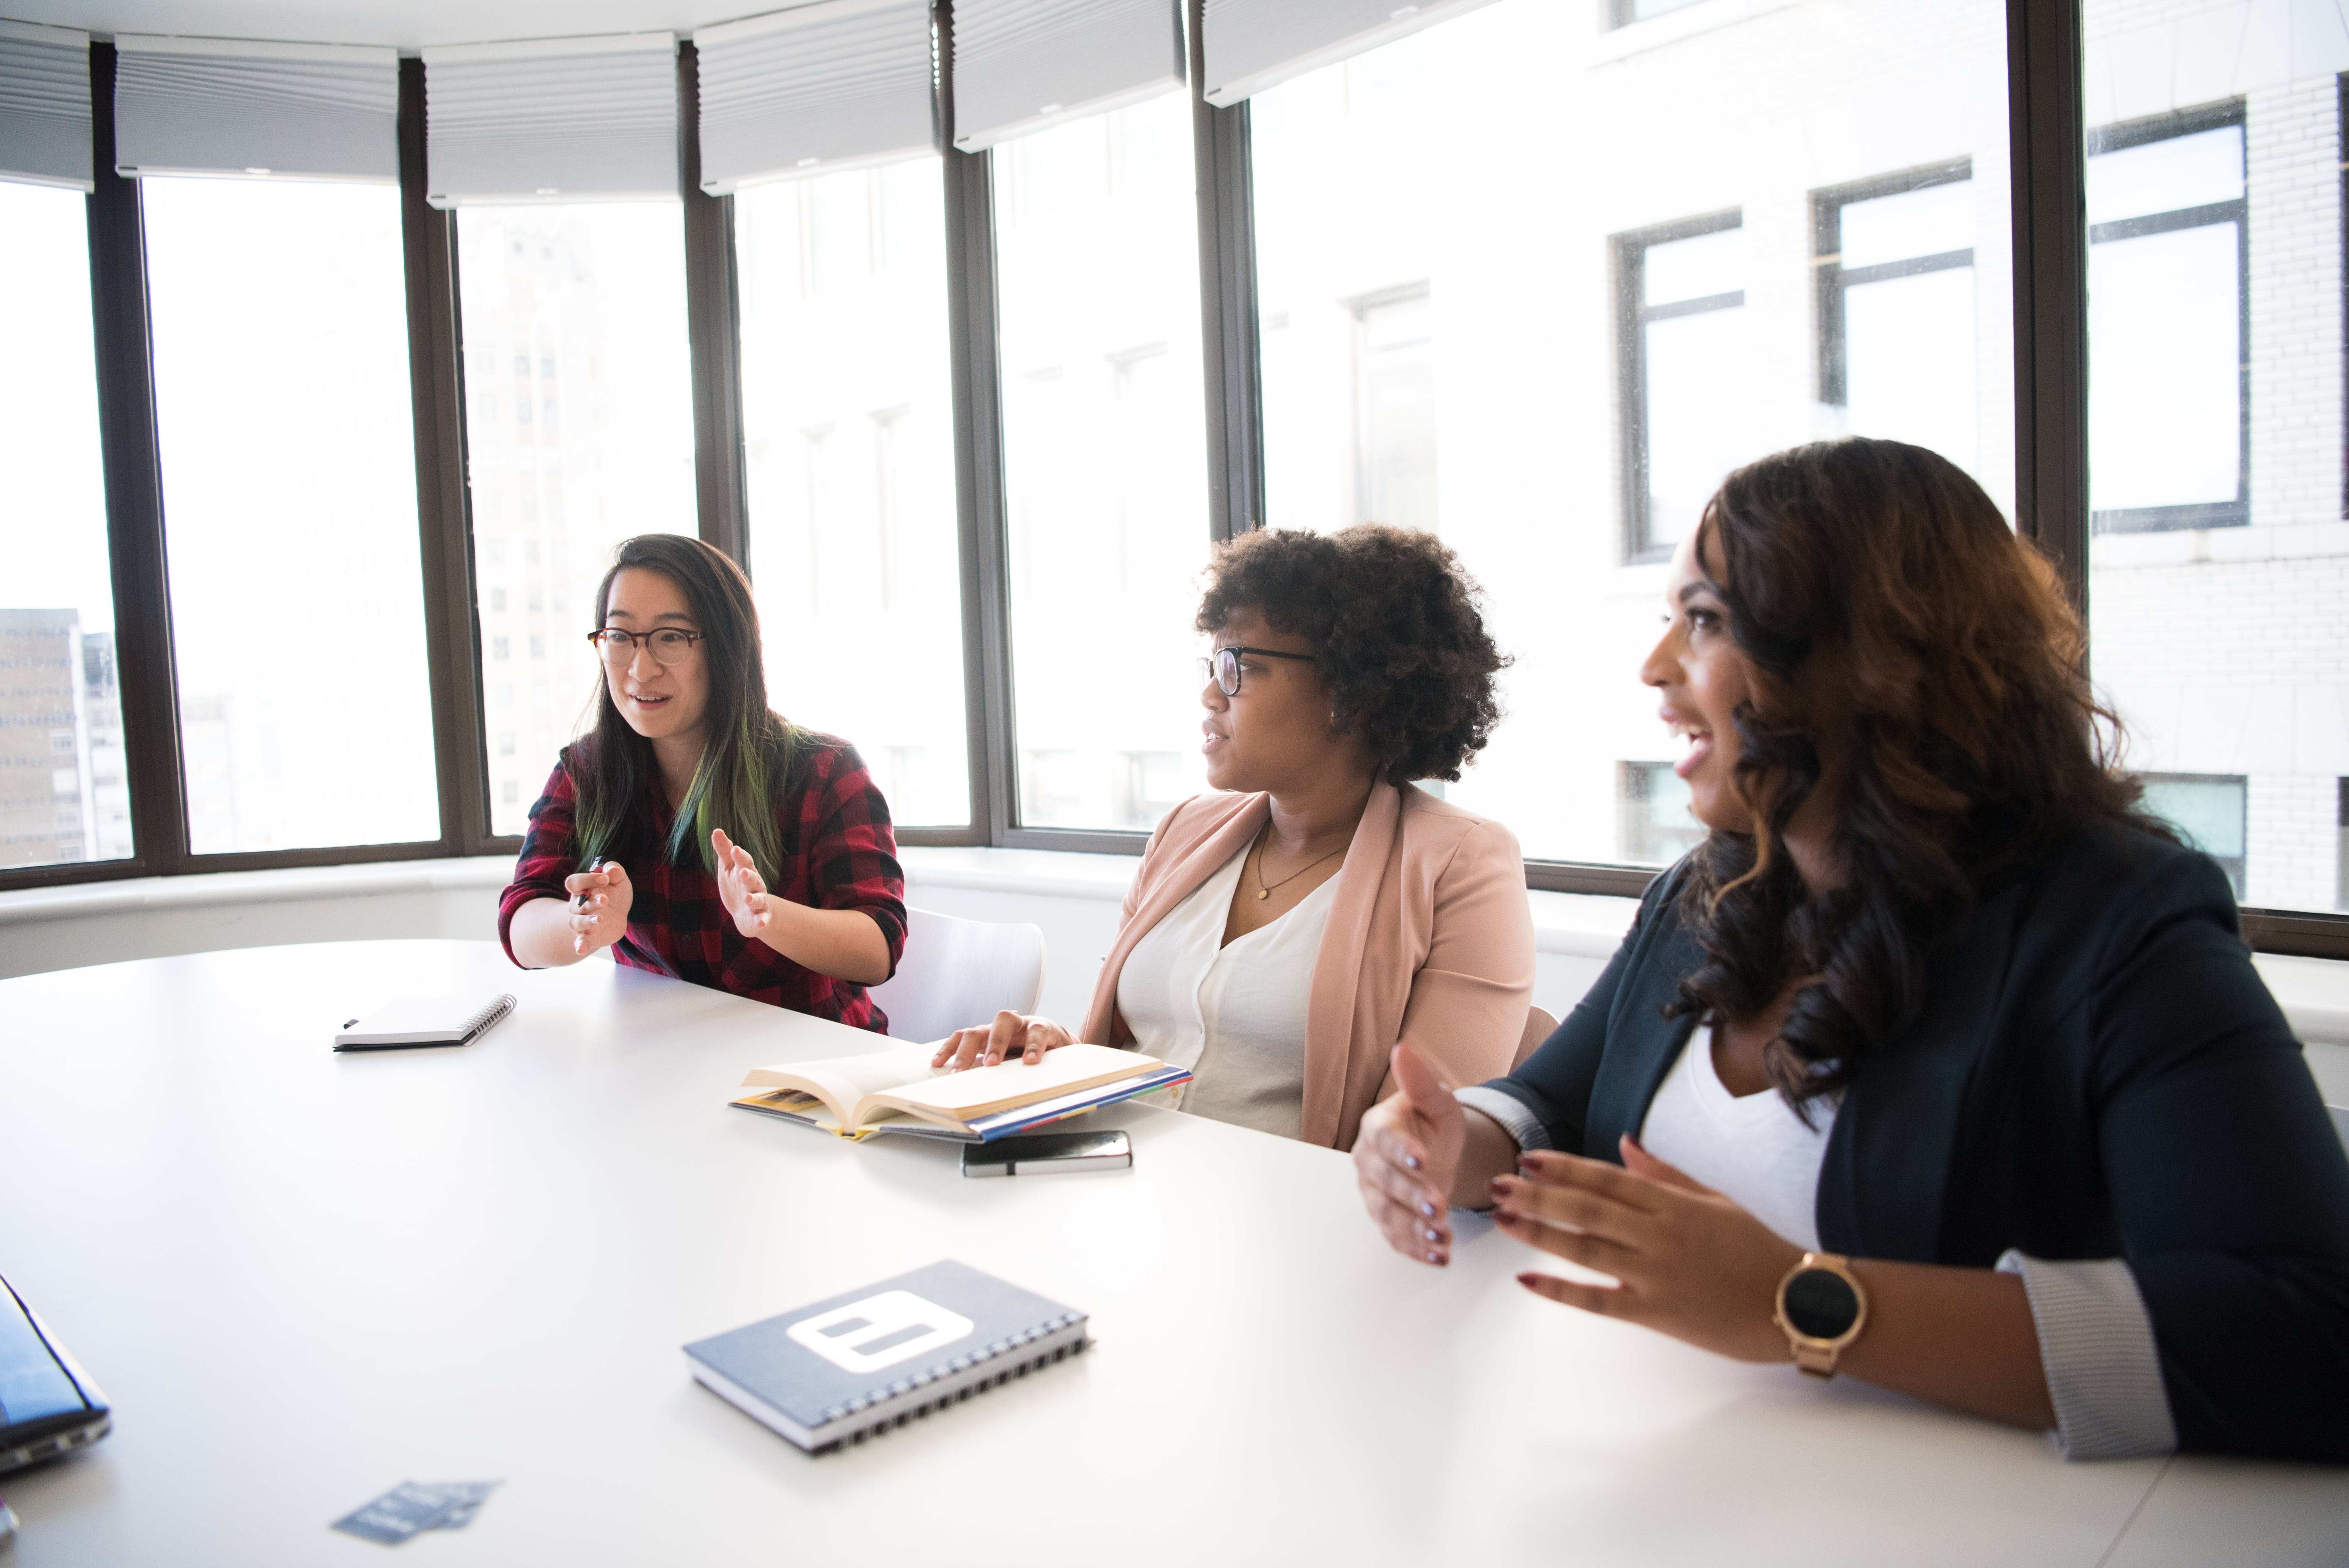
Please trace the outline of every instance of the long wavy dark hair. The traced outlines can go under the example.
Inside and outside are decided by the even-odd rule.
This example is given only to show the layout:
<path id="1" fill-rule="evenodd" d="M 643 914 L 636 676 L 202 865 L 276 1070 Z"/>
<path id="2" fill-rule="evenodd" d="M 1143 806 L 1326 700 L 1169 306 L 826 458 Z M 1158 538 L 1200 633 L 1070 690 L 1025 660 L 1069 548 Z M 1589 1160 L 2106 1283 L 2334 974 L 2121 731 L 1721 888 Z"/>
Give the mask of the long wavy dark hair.
<path id="1" fill-rule="evenodd" d="M 1702 513 L 1698 544 L 1721 574 L 1732 639 L 1750 664 L 1749 699 L 1736 710 L 1735 786 L 1752 813 L 1752 833 L 1714 830 L 1691 858 L 1679 910 L 1707 957 L 1667 1011 L 1748 1019 L 1763 1014 L 1792 976 L 1813 975 L 1764 1058 L 1771 1079 L 1795 1108 L 1851 1081 L 1868 1055 L 1914 1020 L 1926 987 L 1928 946 L 1962 913 L 2067 835 L 2100 821 L 2174 836 L 2137 807 L 2138 787 L 2117 769 L 2121 728 L 2089 688 L 2081 624 L 2047 560 L 2014 533 L 1974 480 L 1937 453 L 1895 441 L 1855 438 L 1783 451 L 1732 473 Z M 1808 890 L 1785 847 L 1785 828 L 1822 782 L 1823 756 L 1840 761 L 1831 846 L 1847 880 L 1832 892 Z"/>
<path id="2" fill-rule="evenodd" d="M 661 853 L 675 865 L 693 855 L 705 871 L 715 870 L 710 831 L 720 827 L 750 855 L 763 878 L 775 879 L 781 854 L 772 797 L 788 775 L 796 732 L 793 726 L 768 707 L 758 614 L 747 578 L 732 559 L 695 538 L 658 532 L 623 541 L 595 594 L 595 625 L 605 625 L 613 583 L 621 571 L 634 567 L 658 573 L 679 586 L 704 640 L 698 648 L 709 675 L 703 754 Z M 583 866 L 619 847 L 658 769 L 651 744 L 630 727 L 613 703 L 607 678 L 598 670 L 595 728 L 571 747 L 571 772 L 576 800 L 576 837 Z"/>

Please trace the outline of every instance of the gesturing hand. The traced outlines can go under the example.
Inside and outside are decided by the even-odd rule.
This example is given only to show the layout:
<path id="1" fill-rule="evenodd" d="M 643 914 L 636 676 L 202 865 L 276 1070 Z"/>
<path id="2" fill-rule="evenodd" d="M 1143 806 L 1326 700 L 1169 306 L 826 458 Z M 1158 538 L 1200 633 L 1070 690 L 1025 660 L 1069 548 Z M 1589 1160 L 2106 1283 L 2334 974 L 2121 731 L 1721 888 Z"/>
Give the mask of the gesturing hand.
<path id="1" fill-rule="evenodd" d="M 771 897 L 750 855 L 731 841 L 722 830 L 713 830 L 711 835 L 720 901 L 742 937 L 755 939 L 769 927 L 772 916 L 769 907 Z"/>
<path id="2" fill-rule="evenodd" d="M 598 860 L 594 869 L 565 877 L 564 888 L 571 896 L 567 922 L 573 933 L 574 954 L 584 956 L 611 945 L 626 934 L 627 916 L 633 902 L 633 887 L 624 868 L 616 862 Z"/>
<path id="3" fill-rule="evenodd" d="M 1528 1151 L 1520 1158 L 1521 1176 L 1495 1178 L 1491 1185 L 1498 1227 L 1520 1241 L 1617 1278 L 1618 1286 L 1590 1285 L 1532 1272 L 1517 1276 L 1526 1287 L 1558 1303 L 1643 1325 L 1716 1353 L 1747 1361 L 1785 1361 L 1790 1355 L 1785 1334 L 1772 1321 L 1777 1284 L 1802 1254 L 1732 1201 L 1651 1155 L 1628 1135 L 1620 1140 L 1624 1167 L 1554 1151 Z"/>
<path id="4" fill-rule="evenodd" d="M 1071 1032 L 1047 1017 L 1021 1016 L 1008 1010 L 1000 1011 L 990 1025 L 957 1029 L 938 1046 L 931 1065 L 958 1071 L 976 1066 L 994 1065 L 1015 1054 L 1030 1066 L 1041 1061 L 1045 1052 L 1073 1043 Z"/>
<path id="5" fill-rule="evenodd" d="M 1451 1089 L 1410 1047 L 1398 1044 L 1391 1055 L 1396 1092 L 1364 1114 L 1352 1152 L 1359 1187 L 1368 1211 L 1390 1243 L 1404 1254 L 1440 1266 L 1447 1263 L 1452 1238 L 1447 1217 L 1451 1192 L 1465 1139 L 1465 1118 Z"/>

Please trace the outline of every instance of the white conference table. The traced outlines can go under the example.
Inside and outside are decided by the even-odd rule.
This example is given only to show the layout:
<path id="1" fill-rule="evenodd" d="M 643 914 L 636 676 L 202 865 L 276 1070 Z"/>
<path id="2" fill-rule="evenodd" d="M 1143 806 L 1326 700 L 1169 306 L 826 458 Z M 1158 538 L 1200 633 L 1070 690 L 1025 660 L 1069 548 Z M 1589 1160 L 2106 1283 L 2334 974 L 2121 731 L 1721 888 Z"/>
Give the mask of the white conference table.
<path id="1" fill-rule="evenodd" d="M 857 1049 L 870 1036 L 601 963 L 523 975 L 487 943 L 379 942 L 232 951 L 0 981 L 0 1265 L 113 1401 L 116 1431 L 89 1452 L 0 1481 L 23 1520 L 19 1565 L 379 1563 L 763 1563 L 951 1557 L 968 1563 L 1719 1563 L 2337 1564 L 2349 1561 L 2349 1470 L 2189 1459 L 2070 1466 L 2042 1439 L 1955 1417 L 1857 1385 L 1732 1364 L 1640 1330 L 1553 1307 L 1512 1283 L 1530 1253 L 1472 1221 L 1446 1272 L 1391 1255 L 1362 1215 L 1342 1156 L 1213 1122 L 1129 1105 L 1099 1115 L 1133 1134 L 1131 1171 L 966 1181 L 952 1146 L 834 1140 L 725 1105 L 746 1068 Z M 1092 1351 L 838 1455 L 811 1459 L 690 1381 L 682 1344 L 949 1255 L 1092 1313 Z M 388 996 L 506 990 L 519 1011 L 471 1048 L 337 1056 L 326 1047 L 339 1021 Z M 399 1480 L 504 1480 L 471 1527 L 386 1549 L 329 1531 L 328 1522 Z"/>

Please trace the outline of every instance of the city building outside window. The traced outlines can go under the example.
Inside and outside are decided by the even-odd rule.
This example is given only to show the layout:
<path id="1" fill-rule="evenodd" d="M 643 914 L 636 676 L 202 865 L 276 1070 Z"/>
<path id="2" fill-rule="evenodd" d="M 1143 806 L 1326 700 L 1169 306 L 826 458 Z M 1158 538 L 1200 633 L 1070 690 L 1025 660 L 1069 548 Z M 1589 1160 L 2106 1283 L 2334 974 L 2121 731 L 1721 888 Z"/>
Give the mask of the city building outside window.
<path id="1" fill-rule="evenodd" d="M 91 325 L 87 202 L 80 191 L 0 181 L 0 291 L 21 304 L 10 316 L 7 354 L 0 361 L 0 471 L 7 475 L 8 500 L 0 509 L 0 554 L 9 563 L 0 598 L 0 870 L 125 858 L 133 852 L 125 753 L 115 659 L 113 602 Z"/>
<path id="2" fill-rule="evenodd" d="M 847 738 L 868 762 L 898 825 L 956 826 L 970 821 L 941 161 L 930 157 L 754 185 L 734 195 L 750 534 L 747 552 L 763 628 L 770 701 L 792 721 Z"/>
<path id="3" fill-rule="evenodd" d="M 1669 761 L 1619 763 L 1619 803 L 1621 860 L 1635 865 L 1670 865 L 1705 839 L 1709 830 L 1691 814 L 1692 791 Z"/>
<path id="4" fill-rule="evenodd" d="M 1746 238 L 1740 214 L 1733 212 L 1687 220 L 1617 239 L 1622 328 L 1619 417 L 1624 433 L 1628 552 L 1634 561 L 1663 560 L 1696 524 L 1703 504 L 1727 471 L 1754 453 L 1743 370 L 1752 357 L 1745 305 Z"/>
<path id="5" fill-rule="evenodd" d="M 1815 268 L 1818 287 L 1820 402 L 1843 411 L 1846 433 L 1899 439 L 1930 449 L 1971 471 L 1979 459 L 1973 233 L 1977 196 L 1969 160 L 1961 160 L 1819 192 L 1816 197 Z M 1916 375 L 1919 364 L 1939 367 L 1935 375 Z"/>
<path id="6" fill-rule="evenodd" d="M 1662 562 L 1728 469 L 1767 453 L 1913 409 L 1954 410 L 1931 427 L 2004 507 L 2013 502 L 2009 206 L 2004 181 L 1960 183 L 1960 224 L 1905 201 L 1901 170 L 2006 170 L 2005 6 L 1985 0 L 1903 5 L 1720 7 L 1736 25 L 1700 28 L 1702 5 L 1632 52 L 1609 55 L 1604 7 L 1497 0 L 1348 60 L 1301 75 L 1249 100 L 1268 524 L 1333 531 L 1361 519 L 1366 489 L 1425 496 L 1379 520 L 1434 529 L 1485 590 L 1488 627 L 1515 663 L 1500 676 L 1506 719 L 1445 799 L 1510 825 L 1530 860 L 1655 865 L 1678 858 L 1693 826 L 1629 830 L 1626 789 L 1678 783 L 1652 762 L 1674 750 L 1638 676 L 1662 611 Z M 1858 406 L 1822 401 L 1817 230 L 1823 194 L 1874 268 L 1970 249 L 1971 264 L 1924 273 L 1852 272 L 1843 290 L 1860 334 L 1843 367 Z M 1920 326 L 1906 301 L 1979 280 L 1958 315 Z M 1559 158 L 1561 144 L 1605 155 Z"/>
<path id="7" fill-rule="evenodd" d="M 2086 163 L 2089 271 L 2091 506 L 2094 528 L 2104 532 L 2240 526 L 2249 521 L 2250 372 L 2244 351 L 2251 287 L 2246 178 L 2245 105 L 2236 101 L 2155 116 L 2090 132 Z"/>
<path id="8" fill-rule="evenodd" d="M 2247 789 L 2244 778 L 2165 774 L 2140 775 L 2143 808 L 2176 829 L 2187 843 L 2210 856 L 2225 870 L 2239 899 L 2244 896 L 2247 864 Z"/>
<path id="9" fill-rule="evenodd" d="M 208 178 L 142 178 L 140 187 L 172 638 L 191 849 L 196 855 L 434 840 L 441 834 L 425 629 L 399 193 L 389 185 Z"/>
<path id="10" fill-rule="evenodd" d="M 520 834 L 562 748 L 595 720 L 600 666 L 586 635 L 595 629 L 595 592 L 620 541 L 645 532 L 697 532 L 681 205 L 673 200 L 462 207 L 455 213 L 478 616 L 494 658 L 508 658 L 517 643 L 528 652 L 523 685 L 499 684 L 485 692 L 484 730 L 515 732 L 519 748 L 489 756 L 493 833 Z"/>

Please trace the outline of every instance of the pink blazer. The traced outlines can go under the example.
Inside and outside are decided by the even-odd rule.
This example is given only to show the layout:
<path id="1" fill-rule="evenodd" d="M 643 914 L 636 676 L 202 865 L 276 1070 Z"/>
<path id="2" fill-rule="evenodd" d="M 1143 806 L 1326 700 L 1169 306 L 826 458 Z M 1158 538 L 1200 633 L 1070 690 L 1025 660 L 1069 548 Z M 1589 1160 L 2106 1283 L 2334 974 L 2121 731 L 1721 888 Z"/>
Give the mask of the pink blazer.
<path id="1" fill-rule="evenodd" d="M 1365 1111 L 1390 1090 L 1390 1051 L 1398 1041 L 1409 1043 L 1450 1082 L 1463 1086 L 1506 1074 L 1526 1024 L 1535 971 L 1534 943 L 1520 850 L 1509 830 L 1410 786 L 1398 788 L 1377 784 L 1336 879 L 1334 901 L 1309 985 L 1300 1137 L 1306 1141 L 1348 1150 Z M 1080 1038 L 1123 1045 L 1133 1038 L 1115 1006 L 1123 965 L 1139 939 L 1250 841 L 1269 817 L 1268 795 L 1216 793 L 1195 796 L 1170 811 L 1154 832 L 1124 902 L 1121 929 L 1102 965 Z"/>

